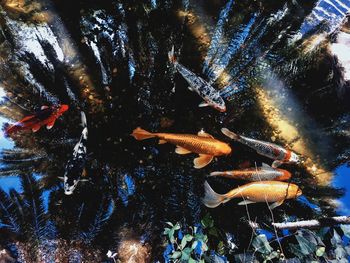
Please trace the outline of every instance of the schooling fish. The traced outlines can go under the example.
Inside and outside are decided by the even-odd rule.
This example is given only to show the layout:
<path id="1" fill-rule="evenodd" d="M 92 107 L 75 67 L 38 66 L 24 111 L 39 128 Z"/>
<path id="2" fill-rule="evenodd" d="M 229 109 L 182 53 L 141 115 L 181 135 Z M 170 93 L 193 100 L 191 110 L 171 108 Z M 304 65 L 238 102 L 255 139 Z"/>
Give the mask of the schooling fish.
<path id="1" fill-rule="evenodd" d="M 31 130 L 36 133 L 42 126 L 46 126 L 48 130 L 53 127 L 56 120 L 58 118 L 66 111 L 69 109 L 68 105 L 64 105 L 50 106 L 42 106 L 40 110 L 34 114 L 26 117 L 14 124 L 9 126 L 6 130 L 6 134 L 9 135 L 9 134 L 24 130 Z"/>
<path id="2" fill-rule="evenodd" d="M 221 130 L 223 134 L 234 140 L 238 141 L 248 146 L 253 149 L 258 153 L 262 155 L 275 160 L 272 164 L 272 168 L 276 168 L 284 163 L 299 163 L 300 161 L 299 156 L 293 152 L 273 143 L 267 142 L 262 141 L 245 137 L 234 133 L 226 128 L 222 128 Z"/>
<path id="3" fill-rule="evenodd" d="M 253 182 L 239 187 L 232 190 L 225 194 L 219 194 L 214 191 L 206 181 L 204 185 L 205 191 L 205 195 L 202 200 L 205 205 L 210 208 L 214 208 L 218 206 L 223 203 L 225 203 L 234 198 L 242 198 L 245 200 L 237 204 L 242 205 L 248 205 L 246 204 L 265 202 L 272 203 L 269 207 L 273 209 L 280 205 L 287 199 L 294 199 L 303 194 L 301 190 L 296 184 L 274 181 L 262 181 L 258 182 Z"/>
<path id="4" fill-rule="evenodd" d="M 72 157 L 68 161 L 66 165 L 63 179 L 64 183 L 64 193 L 67 195 L 71 195 L 74 191 L 80 181 L 83 181 L 80 176 L 85 176 L 86 174 L 85 166 L 87 157 L 87 147 L 88 131 L 86 117 L 84 112 L 81 112 L 81 121 L 83 128 L 82 133 L 80 139 L 77 143 L 74 148 Z"/>
<path id="5" fill-rule="evenodd" d="M 226 106 L 224 101 L 220 94 L 220 92 L 213 88 L 210 84 L 200 77 L 195 74 L 184 66 L 182 64 L 178 63 L 174 55 L 174 46 L 168 54 L 169 59 L 177 70 L 185 79 L 189 85 L 188 89 L 195 92 L 204 99 L 203 103 L 199 104 L 199 107 L 203 107 L 210 106 L 221 112 L 226 112 Z"/>
<path id="6" fill-rule="evenodd" d="M 228 178 L 233 179 L 245 180 L 250 181 L 270 181 L 274 180 L 279 181 L 285 181 L 290 179 L 291 175 L 289 171 L 281 169 L 276 169 L 264 163 L 261 167 L 254 168 L 256 167 L 254 167 L 240 170 L 226 171 L 217 171 L 210 173 L 210 176 L 219 176 Z"/>
<path id="7" fill-rule="evenodd" d="M 209 164 L 212 160 L 214 156 L 227 155 L 231 153 L 231 147 L 227 144 L 218 140 L 217 140 L 207 133 L 200 131 L 198 135 L 186 134 L 180 134 L 158 133 L 151 133 L 138 127 L 133 132 L 131 135 L 138 140 L 142 140 L 155 137 L 160 139 L 158 144 L 170 143 L 176 145 L 177 147 L 175 151 L 178 154 L 183 154 L 196 153 L 200 156 L 194 159 L 194 167 L 198 169 L 202 168 Z"/>

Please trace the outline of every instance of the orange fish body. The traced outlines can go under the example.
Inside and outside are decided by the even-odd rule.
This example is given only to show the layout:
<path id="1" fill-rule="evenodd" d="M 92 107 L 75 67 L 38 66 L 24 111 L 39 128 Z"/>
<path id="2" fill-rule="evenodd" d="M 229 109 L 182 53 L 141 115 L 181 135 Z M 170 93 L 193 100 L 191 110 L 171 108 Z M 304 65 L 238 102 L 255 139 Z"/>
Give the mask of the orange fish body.
<path id="1" fill-rule="evenodd" d="M 287 199 L 294 199 L 300 196 L 302 192 L 296 184 L 274 181 L 261 181 L 259 182 L 253 182 L 239 187 L 232 190 L 225 194 L 217 194 L 210 186 L 206 181 L 205 184 L 205 195 L 203 199 L 203 203 L 208 207 L 213 208 L 234 198 L 242 198 L 245 200 L 241 202 L 240 201 L 239 205 L 245 205 L 247 204 L 264 202 L 273 203 L 270 207 L 272 209 L 280 205 Z"/>
<path id="2" fill-rule="evenodd" d="M 198 158 L 194 159 L 194 167 L 198 169 L 203 167 L 209 164 L 212 160 L 214 156 L 226 155 L 230 154 L 232 150 L 229 145 L 214 138 L 210 135 L 202 131 L 197 134 L 199 135 L 185 134 L 180 134 L 158 133 L 151 133 L 142 129 L 138 127 L 133 131 L 132 135 L 135 139 L 140 140 L 156 137 L 160 139 L 159 142 L 160 144 L 167 143 L 171 143 L 177 146 L 175 152 L 178 154 L 184 154 L 195 153 L 200 154 Z"/>
<path id="3" fill-rule="evenodd" d="M 9 126 L 6 130 L 7 135 L 20 131 L 25 130 L 31 130 L 34 132 L 38 131 L 42 126 L 46 126 L 50 130 L 54 125 L 56 119 L 60 117 L 64 112 L 68 110 L 69 106 L 64 104 L 62 105 L 47 107 L 49 106 L 43 106 L 39 111 L 32 115 L 27 116 L 18 122 L 14 124 Z"/>
<path id="4" fill-rule="evenodd" d="M 291 174 L 287 170 L 281 169 L 276 169 L 266 164 L 264 164 L 260 167 L 255 168 L 255 167 L 240 170 L 226 171 L 211 172 L 210 176 L 218 176 L 225 177 L 231 179 L 235 179 L 251 181 L 269 181 L 273 180 L 280 181 L 285 181 L 290 179 L 291 178 Z"/>

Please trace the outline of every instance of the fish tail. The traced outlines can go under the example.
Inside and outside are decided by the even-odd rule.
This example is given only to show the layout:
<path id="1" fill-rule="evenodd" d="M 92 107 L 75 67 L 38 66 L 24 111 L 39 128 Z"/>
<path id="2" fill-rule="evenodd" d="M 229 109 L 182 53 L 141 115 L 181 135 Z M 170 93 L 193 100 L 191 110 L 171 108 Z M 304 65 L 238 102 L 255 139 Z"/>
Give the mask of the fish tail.
<path id="1" fill-rule="evenodd" d="M 222 128 L 221 131 L 223 134 L 232 139 L 238 141 L 241 139 L 240 135 L 237 134 L 233 132 L 226 128 Z"/>
<path id="2" fill-rule="evenodd" d="M 132 132 L 131 136 L 132 136 L 137 140 L 142 140 L 151 138 L 156 137 L 156 134 L 152 133 L 149 132 L 139 127 L 138 127 Z"/>
<path id="3" fill-rule="evenodd" d="M 81 123 L 82 127 L 85 127 L 83 128 L 87 127 L 87 121 L 85 113 L 82 111 L 81 112 Z"/>
<path id="4" fill-rule="evenodd" d="M 214 208 L 218 206 L 225 201 L 226 196 L 224 195 L 219 194 L 214 191 L 208 183 L 209 182 L 205 181 L 204 186 L 205 194 L 202 200 L 202 201 L 204 204 L 206 206 L 210 208 Z"/>
<path id="5" fill-rule="evenodd" d="M 169 61 L 175 64 L 177 62 L 174 54 L 174 46 L 172 46 L 172 48 L 170 52 L 168 52 L 168 55 Z"/>

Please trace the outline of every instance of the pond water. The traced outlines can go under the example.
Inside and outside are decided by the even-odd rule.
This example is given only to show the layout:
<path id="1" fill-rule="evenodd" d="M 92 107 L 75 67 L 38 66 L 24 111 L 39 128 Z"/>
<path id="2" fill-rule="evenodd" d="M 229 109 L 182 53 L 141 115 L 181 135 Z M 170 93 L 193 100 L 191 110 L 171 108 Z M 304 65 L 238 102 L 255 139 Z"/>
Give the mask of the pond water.
<path id="1" fill-rule="evenodd" d="M 197 224 L 209 213 L 223 237 L 217 237 L 210 242 L 217 243 L 222 239 L 226 257 L 233 261 L 233 255 L 244 252 L 250 245 L 252 230 L 247 220 L 256 221 L 273 233 L 269 223 L 313 219 L 328 216 L 349 215 L 350 94 L 349 63 L 349 19 L 346 15 L 350 6 L 349 0 L 289 1 L 236 1 L 230 0 L 190 1 L 186 0 L 144 1 L 39 1 L 7 0 L 1 2 L 0 60 L 0 124 L 3 128 L 0 137 L 0 249 L 4 248 L 19 262 L 114 262 L 107 255 L 108 250 L 119 253 L 116 257 L 122 262 L 163 262 L 166 240 L 162 234 L 167 222 L 180 222 L 184 229 Z M 211 210 L 202 204 L 205 179 L 219 193 L 225 193 L 245 182 L 219 178 L 206 178 L 210 172 L 271 164 L 271 160 L 224 136 L 220 131 L 223 127 L 252 138 L 273 142 L 292 150 L 301 156 L 301 164 L 287 164 L 280 167 L 292 173 L 291 181 L 302 189 L 304 195 L 294 200 L 287 200 L 273 211 L 273 220 L 266 203 L 237 206 L 238 200 L 233 200 Z M 184 133 L 195 134 L 202 129 L 233 148 L 231 155 L 217 158 L 203 169 L 193 169 L 194 154 L 176 155 L 174 145 L 160 144 L 155 140 L 137 141 L 129 135 L 138 126 L 154 132 Z M 227 108 L 226 112 L 220 112 L 210 107 L 197 107 L 203 100 L 188 88 L 188 84 L 168 60 L 168 53 L 173 47 L 178 61 L 220 91 Z M 71 195 L 65 195 L 61 178 L 82 134 L 80 111 L 86 113 L 88 133 L 84 179 Z M 41 128 L 38 132 L 25 131 L 5 136 L 6 127 L 39 110 L 42 105 L 68 104 L 69 108 L 56 122 L 52 129 Z M 127 249 L 130 241 L 141 259 L 132 261 Z"/>

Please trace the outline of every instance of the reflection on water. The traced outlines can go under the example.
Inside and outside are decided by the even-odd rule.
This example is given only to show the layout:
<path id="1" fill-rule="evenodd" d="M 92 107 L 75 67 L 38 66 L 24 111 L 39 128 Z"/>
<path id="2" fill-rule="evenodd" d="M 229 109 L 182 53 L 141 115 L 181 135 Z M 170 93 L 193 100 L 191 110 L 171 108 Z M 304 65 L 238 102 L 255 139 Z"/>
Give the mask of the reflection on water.
<path id="1" fill-rule="evenodd" d="M 42 129 L 36 133 L 23 132 L 6 137 L 0 136 L 1 159 L 0 172 L 0 249 L 5 246 L 19 262 L 82 262 L 100 262 L 107 259 L 106 251 L 118 252 L 120 261 L 134 254 L 143 259 L 162 260 L 163 246 L 162 232 L 166 221 L 181 221 L 184 226 L 196 225 L 209 211 L 220 231 L 230 240 L 223 239 L 228 258 L 232 242 L 238 245 L 237 254 L 249 246 L 251 229 L 247 223 L 248 215 L 262 225 L 271 222 L 271 215 L 265 204 L 238 206 L 235 200 L 213 210 L 201 205 L 205 175 L 215 170 L 228 170 L 247 165 L 259 165 L 272 162 L 235 142 L 230 142 L 220 132 L 221 127 L 227 127 L 240 134 L 284 145 L 302 156 L 302 164 L 282 166 L 293 174 L 292 181 L 303 189 L 304 196 L 296 200 L 287 201 L 273 212 L 276 221 L 287 221 L 348 213 L 348 189 L 349 137 L 350 131 L 348 105 L 350 84 L 348 77 L 349 59 L 345 50 L 348 42 L 349 22 L 345 14 L 350 3 L 346 0 L 269 2 L 263 1 L 112 1 L 101 3 L 90 1 L 29 1 L 1 1 L 0 22 L 1 126 L 17 121 L 39 109 L 42 105 L 67 104 L 71 107 L 57 121 L 51 130 Z M 137 142 L 129 135 L 137 125 L 152 131 L 195 133 L 203 129 L 217 138 L 229 142 L 233 149 L 233 154 L 214 161 L 202 170 L 193 169 L 193 155 L 178 156 L 171 145 L 158 145 L 153 141 Z M 220 90 L 228 109 L 225 114 L 208 108 L 197 108 L 202 99 L 187 89 L 187 82 L 171 68 L 166 55 L 174 44 L 179 62 Z M 60 178 L 81 134 L 80 111 L 86 112 L 89 127 L 88 154 L 86 165 L 87 180 L 80 182 L 73 195 L 65 196 Z M 221 194 L 242 183 L 220 178 L 209 178 L 210 185 Z M 131 246 L 136 249 L 131 251 L 122 248 Z"/>

